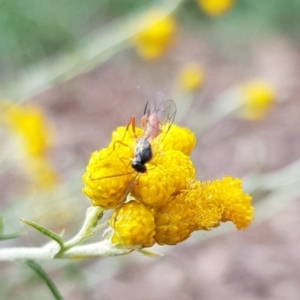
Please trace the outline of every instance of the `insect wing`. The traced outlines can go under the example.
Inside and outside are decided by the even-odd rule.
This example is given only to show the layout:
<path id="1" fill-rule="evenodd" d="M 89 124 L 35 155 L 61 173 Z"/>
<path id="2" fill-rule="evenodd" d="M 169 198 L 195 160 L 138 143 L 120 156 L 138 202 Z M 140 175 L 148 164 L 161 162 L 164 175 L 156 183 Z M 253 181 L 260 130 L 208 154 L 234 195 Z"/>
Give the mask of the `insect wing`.
<path id="1" fill-rule="evenodd" d="M 147 117 L 149 121 L 148 121 L 146 126 L 155 127 L 154 126 L 158 127 L 157 131 L 166 133 L 167 132 L 174 121 L 176 114 L 176 105 L 174 101 L 169 99 L 170 100 L 165 100 L 165 97 L 163 93 L 158 92 L 153 98 L 153 100 L 148 107 L 148 102 L 145 109 L 145 116 L 143 117 Z M 150 120 L 155 115 L 157 124 L 154 123 L 152 126 Z"/>
<path id="2" fill-rule="evenodd" d="M 153 101 L 150 105 L 150 114 L 155 114 L 158 116 L 160 123 L 161 129 L 163 129 L 165 125 L 171 125 L 174 121 L 177 112 L 176 105 L 174 101 L 170 99 L 166 100 L 164 94 L 160 92 L 159 92 L 153 97 Z"/>
<path id="3" fill-rule="evenodd" d="M 153 97 L 153 101 L 150 104 L 148 108 L 147 114 L 149 121 L 147 125 L 150 126 L 154 131 L 156 130 L 158 133 L 152 143 L 154 155 L 158 150 L 160 145 L 165 138 L 170 128 L 174 121 L 177 111 L 175 102 L 172 100 L 165 100 L 165 95 L 159 92 Z M 159 130 L 152 128 L 150 120 L 151 116 L 156 116 L 157 122 L 156 126 Z"/>

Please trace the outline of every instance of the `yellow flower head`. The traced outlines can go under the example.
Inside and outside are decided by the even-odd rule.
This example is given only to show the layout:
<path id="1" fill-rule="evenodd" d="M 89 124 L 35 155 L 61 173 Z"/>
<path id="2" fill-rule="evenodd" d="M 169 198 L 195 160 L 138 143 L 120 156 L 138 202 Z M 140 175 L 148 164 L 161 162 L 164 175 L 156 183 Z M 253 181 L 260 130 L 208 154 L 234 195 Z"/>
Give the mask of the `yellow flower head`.
<path id="1" fill-rule="evenodd" d="M 106 209 L 115 208 L 114 212 L 109 222 L 113 232 L 111 240 L 113 244 L 132 245 L 145 247 L 151 246 L 155 243 L 173 245 L 186 239 L 196 230 L 208 230 L 218 226 L 221 222 L 230 221 L 234 223 L 237 229 L 243 229 L 247 227 L 253 218 L 253 209 L 251 205 L 251 197 L 243 192 L 241 186 L 241 180 L 227 177 L 209 182 L 200 182 L 195 180 L 195 169 L 188 155 L 194 147 L 196 140 L 194 134 L 187 129 L 172 125 L 168 131 L 163 131 L 151 141 L 153 157 L 145 164 L 146 172 L 139 172 L 131 166 L 132 159 L 135 157 L 133 149 L 142 138 L 140 129 L 136 129 L 136 133 L 130 128 L 119 127 L 112 135 L 112 141 L 107 148 L 102 149 L 93 153 L 83 176 L 84 185 L 83 192 L 90 198 L 92 205 L 100 206 Z"/>
<path id="2" fill-rule="evenodd" d="M 173 179 L 167 169 L 158 164 L 157 166 L 153 165 L 153 167 L 149 166 L 147 172 L 139 176 L 134 185 L 132 190 L 132 194 L 136 199 L 145 204 L 152 207 L 155 206 L 160 206 L 167 202 L 171 197 L 175 190 Z"/>
<path id="3" fill-rule="evenodd" d="M 198 229 L 209 229 L 217 225 L 219 221 L 226 222 L 224 221 L 229 221 L 233 222 L 237 229 L 244 229 L 248 227 L 253 218 L 253 214 L 254 210 L 251 204 L 252 199 L 250 195 L 244 193 L 241 186 L 242 182 L 239 178 L 234 179 L 228 176 L 226 176 L 220 180 L 216 180 L 199 183 L 198 181 L 191 184 L 191 191 L 189 195 L 189 201 L 200 198 L 197 203 L 197 208 L 198 212 L 197 217 L 197 225 Z"/>
<path id="4" fill-rule="evenodd" d="M 251 198 L 248 194 L 244 194 L 241 187 L 241 180 L 229 177 L 225 177 L 221 180 L 216 180 L 209 182 L 203 182 L 195 181 L 191 182 L 189 188 L 176 195 L 168 202 L 164 205 L 154 210 L 154 214 L 156 226 L 156 230 L 155 239 L 158 244 L 165 244 L 172 245 L 181 242 L 189 237 L 191 233 L 197 230 L 208 230 L 218 226 L 220 222 L 231 221 L 234 223 L 237 229 L 244 229 L 249 225 L 253 218 L 253 208 L 251 205 Z"/>
<path id="5" fill-rule="evenodd" d="M 193 178 L 195 171 L 191 161 L 186 154 L 191 152 L 195 144 L 195 135 L 187 129 L 172 125 L 167 133 L 162 133 L 151 141 L 153 155 L 153 159 L 148 163 L 146 163 L 147 173 L 138 173 L 132 168 L 131 163 L 134 156 L 134 147 L 137 143 L 137 139 L 141 136 L 142 132 L 141 128 L 135 128 L 135 134 L 131 128 L 120 127 L 115 130 L 112 135 L 112 140 L 108 147 L 92 153 L 91 157 L 83 177 L 84 187 L 82 191 L 90 199 L 93 206 L 100 206 L 106 209 L 116 208 L 126 198 L 126 193 L 131 192 L 134 197 L 139 201 L 151 207 L 161 206 L 169 200 L 173 193 L 185 187 L 187 179 Z M 174 175 L 174 163 L 177 163 L 177 168 L 181 171 Z M 132 188 L 128 186 L 132 184 Z"/>
<path id="6" fill-rule="evenodd" d="M 174 39 L 175 31 L 176 26 L 175 21 L 171 15 L 166 15 L 163 11 L 155 10 L 156 11 L 151 11 L 146 14 L 141 21 L 138 21 L 138 25 L 141 29 L 134 37 L 132 40 L 133 45 L 136 47 L 136 50 L 141 57 L 147 59 L 155 59 L 161 57 L 166 50 L 172 43 Z"/>
<path id="7" fill-rule="evenodd" d="M 196 139 L 194 133 L 191 132 L 188 128 L 180 127 L 174 124 L 169 128 L 167 134 L 161 134 L 159 146 L 158 144 L 158 152 L 164 152 L 170 150 L 177 150 L 181 152 L 186 155 L 190 155 L 196 144 Z"/>
<path id="8" fill-rule="evenodd" d="M 204 81 L 205 73 L 204 75 L 204 70 L 200 67 L 196 65 L 192 64 L 188 65 L 187 65 L 180 70 L 179 76 L 179 80 L 178 84 L 181 89 L 187 91 L 195 91 L 202 87 Z"/>
<path id="9" fill-rule="evenodd" d="M 46 157 L 47 151 L 52 144 L 53 138 L 53 132 L 43 113 L 38 107 L 31 105 L 25 105 L 15 104 L 9 101 L 0 100 L 0 122 L 2 122 L 13 135 L 19 139 L 21 143 L 21 147 L 18 149 L 22 155 L 26 154 L 26 160 L 21 166 L 28 175 L 26 173 L 26 178 L 30 178 L 33 182 L 33 184 L 41 188 L 50 189 L 59 181 L 59 176 L 51 167 Z"/>
<path id="10" fill-rule="evenodd" d="M 227 12 L 234 4 L 235 0 L 197 0 L 199 5 L 204 12 L 208 15 L 212 17 L 217 17 Z"/>
<path id="11" fill-rule="evenodd" d="M 146 207 L 142 204 L 136 201 L 131 201 L 124 204 L 118 209 L 114 213 L 109 221 L 110 225 L 114 230 L 114 233 L 112 237 L 112 243 L 116 244 L 129 245 L 141 245 L 145 247 L 152 246 L 155 242 L 153 237 L 155 233 L 155 226 L 153 214 L 150 209 Z"/>
<path id="12" fill-rule="evenodd" d="M 173 182 L 174 189 L 172 194 L 178 192 L 187 188 L 188 181 L 193 178 L 194 178 L 195 174 L 195 169 L 192 162 L 188 156 L 181 152 L 177 150 L 169 150 L 165 152 L 162 152 L 156 156 L 153 160 L 153 164 L 156 164 L 162 167 L 165 171 L 169 178 L 168 182 Z"/>
<path id="13" fill-rule="evenodd" d="M 182 192 L 177 195 L 174 195 L 171 200 L 164 205 L 155 210 L 154 213 L 156 228 L 154 237 L 156 242 L 161 245 L 165 244 L 170 245 L 174 245 L 185 240 L 190 236 L 192 232 L 196 230 L 195 213 L 193 206 L 191 208 L 186 200 L 186 193 Z"/>
<path id="14" fill-rule="evenodd" d="M 2 118 L 4 123 L 17 135 L 22 139 L 24 147 L 25 152 L 29 155 L 35 156 L 44 155 L 47 150 L 51 145 L 53 133 L 43 113 L 38 107 L 30 105 L 13 105 L 12 103 L 6 102 L 2 114 Z"/>
<path id="15" fill-rule="evenodd" d="M 241 114 L 246 118 L 252 120 L 259 120 L 263 118 L 273 105 L 275 101 L 276 95 L 274 89 L 267 83 L 260 80 L 253 80 L 240 86 L 240 95 L 242 103 Z"/>
<path id="16" fill-rule="evenodd" d="M 126 157 L 118 147 L 114 151 L 109 147 L 92 153 L 91 157 L 83 177 L 83 181 L 85 185 L 82 191 L 86 196 L 90 198 L 93 206 L 100 206 L 106 209 L 116 208 L 124 199 L 128 185 L 133 178 L 133 173 L 130 167 L 130 157 Z M 128 148 L 124 146 L 124 150 L 128 150 Z"/>

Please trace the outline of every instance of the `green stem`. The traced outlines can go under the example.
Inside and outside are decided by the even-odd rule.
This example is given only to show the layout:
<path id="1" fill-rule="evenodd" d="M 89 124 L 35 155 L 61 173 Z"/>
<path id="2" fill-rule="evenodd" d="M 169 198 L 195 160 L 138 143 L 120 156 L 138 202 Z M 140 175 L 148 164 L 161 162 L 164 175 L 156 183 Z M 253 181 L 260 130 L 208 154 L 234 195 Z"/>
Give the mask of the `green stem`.
<path id="1" fill-rule="evenodd" d="M 130 46 L 128 41 L 142 29 L 135 25 L 137 19 L 148 10 L 155 9 L 160 9 L 164 11 L 166 15 L 172 13 L 179 5 L 184 0 L 164 0 L 157 3 L 148 5 L 141 11 L 135 12 L 118 20 L 104 28 L 93 33 L 90 37 L 86 38 L 82 41 L 83 47 L 78 47 L 74 52 L 63 55 L 58 55 L 50 59 L 46 59 L 42 62 L 19 72 L 17 79 L 1 88 L 2 94 L 9 98 L 18 98 L 22 100 L 30 97 L 38 92 L 57 84 L 70 79 L 83 72 L 86 72 L 100 65 L 109 59 L 120 50 Z"/>
<path id="2" fill-rule="evenodd" d="M 110 240 L 105 239 L 103 241 L 86 245 L 74 247 L 64 252 L 61 252 L 55 255 L 55 252 L 53 248 L 45 247 L 35 248 L 31 248 L 21 247 L 0 249 L 0 261 L 32 260 L 40 260 L 63 259 L 78 259 L 98 257 L 102 257 L 115 256 L 127 254 L 135 250 L 139 250 L 142 246 L 128 246 L 118 247 L 112 244 L 111 244 Z"/>
<path id="3" fill-rule="evenodd" d="M 18 248 L 6 248 L 0 249 L 0 261 L 11 261 L 28 259 L 35 260 L 42 260 L 54 258 L 51 250 L 50 249 L 42 248 L 43 247 L 39 248 L 38 247 L 34 248 L 20 247 L 16 247 Z"/>
<path id="4" fill-rule="evenodd" d="M 95 236 L 99 229 L 100 228 L 96 226 L 99 220 L 102 216 L 103 210 L 101 207 L 96 207 L 92 206 L 87 209 L 86 218 L 84 223 L 81 229 L 77 235 L 67 242 L 65 244 L 62 250 L 65 252 L 67 250 L 77 245 L 82 243 L 85 240 Z"/>
<path id="5" fill-rule="evenodd" d="M 142 247 L 139 246 L 117 247 L 111 244 L 112 243 L 108 240 L 103 240 L 103 241 L 86 245 L 82 245 L 72 248 L 65 252 L 61 253 L 60 253 L 54 258 L 69 259 L 80 259 L 87 258 L 100 257 L 117 256 L 127 254 L 135 250 L 137 250 Z"/>

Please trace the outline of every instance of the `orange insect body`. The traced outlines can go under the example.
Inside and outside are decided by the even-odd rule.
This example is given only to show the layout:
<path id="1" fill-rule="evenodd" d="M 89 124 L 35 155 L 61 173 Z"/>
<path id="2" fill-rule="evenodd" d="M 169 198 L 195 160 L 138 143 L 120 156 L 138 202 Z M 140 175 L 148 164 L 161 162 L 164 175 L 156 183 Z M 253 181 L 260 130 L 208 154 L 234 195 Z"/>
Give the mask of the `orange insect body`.
<path id="1" fill-rule="evenodd" d="M 153 113 L 154 114 L 148 114 L 143 116 L 141 122 L 144 129 L 144 132 L 143 137 L 146 139 L 151 140 L 158 136 L 161 132 L 160 124 L 160 120 L 158 116 L 157 115 Z"/>

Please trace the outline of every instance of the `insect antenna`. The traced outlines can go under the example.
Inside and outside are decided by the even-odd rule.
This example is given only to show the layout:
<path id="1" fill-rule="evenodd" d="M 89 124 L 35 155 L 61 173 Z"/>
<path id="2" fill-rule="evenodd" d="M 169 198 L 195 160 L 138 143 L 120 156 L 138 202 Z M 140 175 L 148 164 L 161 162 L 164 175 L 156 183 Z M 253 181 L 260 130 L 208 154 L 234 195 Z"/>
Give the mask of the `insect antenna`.
<path id="1" fill-rule="evenodd" d="M 147 113 L 147 109 L 149 101 L 147 101 L 147 102 L 144 109 L 144 114 L 142 115 L 146 115 Z M 150 109 L 148 107 L 148 115 L 150 113 Z"/>

